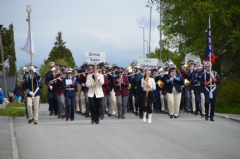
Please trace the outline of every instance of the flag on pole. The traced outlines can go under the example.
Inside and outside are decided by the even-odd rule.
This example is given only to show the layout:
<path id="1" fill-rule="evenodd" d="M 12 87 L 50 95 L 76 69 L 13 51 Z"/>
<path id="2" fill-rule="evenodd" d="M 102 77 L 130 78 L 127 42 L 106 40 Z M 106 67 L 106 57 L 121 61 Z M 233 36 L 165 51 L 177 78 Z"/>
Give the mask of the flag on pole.
<path id="1" fill-rule="evenodd" d="M 29 27 L 28 31 L 28 35 L 25 46 L 22 48 L 21 49 L 29 53 L 30 55 L 30 38 L 31 40 L 32 48 L 31 52 L 33 53 L 31 54 L 35 54 L 35 52 L 33 40 L 30 29 Z"/>
<path id="2" fill-rule="evenodd" d="M 204 61 L 211 61 L 212 64 L 215 64 L 215 60 L 216 58 L 214 54 L 213 43 L 212 44 L 211 34 L 210 19 L 210 14 L 209 16 L 209 23 L 207 33 L 207 43 L 206 52 L 204 57 Z"/>

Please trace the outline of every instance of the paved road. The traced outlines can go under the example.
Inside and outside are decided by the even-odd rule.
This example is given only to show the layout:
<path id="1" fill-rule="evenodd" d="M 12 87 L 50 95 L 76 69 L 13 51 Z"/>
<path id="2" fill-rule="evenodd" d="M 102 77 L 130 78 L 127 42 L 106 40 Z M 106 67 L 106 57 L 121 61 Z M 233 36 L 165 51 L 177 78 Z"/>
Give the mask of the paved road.
<path id="1" fill-rule="evenodd" d="M 8 117 L 4 117 L 0 116 L 0 159 L 12 159 L 12 153 L 10 133 L 10 126 L 9 121 L 10 123 L 10 118 Z"/>
<path id="2" fill-rule="evenodd" d="M 23 117 L 14 119 L 14 124 L 17 140 L 20 159 L 67 159 L 65 158 L 77 159 L 145 159 L 149 158 L 154 159 L 227 159 L 240 159 L 240 123 L 222 118 L 215 117 L 215 122 L 206 121 L 200 117 L 196 117 L 191 114 L 182 113 L 179 119 L 169 119 L 167 115 L 159 114 L 153 114 L 153 124 L 144 123 L 132 114 L 128 113 L 125 120 L 107 117 L 103 120 L 101 120 L 99 125 L 92 125 L 89 118 L 87 119 L 77 114 L 75 121 L 66 122 L 65 120 L 59 119 L 53 116 L 48 116 L 47 108 L 47 104 L 41 104 L 39 125 L 27 124 L 27 119 Z"/>

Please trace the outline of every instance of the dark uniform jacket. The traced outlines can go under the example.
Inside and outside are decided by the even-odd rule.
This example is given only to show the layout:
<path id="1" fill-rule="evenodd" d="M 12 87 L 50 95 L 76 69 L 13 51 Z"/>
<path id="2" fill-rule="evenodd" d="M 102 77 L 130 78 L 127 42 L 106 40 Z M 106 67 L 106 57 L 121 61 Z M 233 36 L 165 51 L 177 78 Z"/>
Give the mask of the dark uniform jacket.
<path id="1" fill-rule="evenodd" d="M 175 79 L 172 81 L 169 79 L 172 77 L 170 74 L 166 75 L 165 76 L 165 80 L 164 78 L 165 83 L 167 86 L 167 93 L 172 93 L 173 89 L 174 86 L 176 90 L 180 93 L 182 92 L 182 85 L 184 84 L 184 80 L 182 76 L 178 74 L 176 74 L 177 79 Z"/>
<path id="2" fill-rule="evenodd" d="M 32 79 L 32 75 L 30 74 L 29 73 L 26 77 L 25 75 L 24 84 L 24 88 L 28 94 L 27 93 L 27 97 L 33 97 L 28 93 L 31 91 L 36 94 L 35 95 L 35 96 L 39 96 L 37 95 L 41 96 L 41 90 L 43 86 L 42 83 L 41 77 L 39 73 L 37 72 L 36 71 L 33 75 L 33 81 Z M 38 91 L 36 92 L 35 93 L 36 89 L 39 87 Z M 32 80 L 33 82 L 33 91 L 32 88 Z"/>

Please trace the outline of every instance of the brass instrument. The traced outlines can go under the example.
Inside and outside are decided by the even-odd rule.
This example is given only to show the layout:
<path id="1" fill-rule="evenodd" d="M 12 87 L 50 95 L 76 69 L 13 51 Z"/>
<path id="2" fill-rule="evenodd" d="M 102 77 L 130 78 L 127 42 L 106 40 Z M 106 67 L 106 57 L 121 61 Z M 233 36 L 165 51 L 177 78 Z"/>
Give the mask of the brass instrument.
<path id="1" fill-rule="evenodd" d="M 186 79 L 184 81 L 184 86 L 187 87 L 191 84 L 191 81 L 190 81 Z"/>
<path id="2" fill-rule="evenodd" d="M 81 85 L 78 85 L 78 89 L 76 93 L 76 95 L 78 95 L 79 97 L 82 87 Z"/>
<path id="3" fill-rule="evenodd" d="M 164 86 L 164 82 L 162 80 L 158 80 L 158 82 L 157 83 L 160 88 L 163 88 Z"/>
<path id="4" fill-rule="evenodd" d="M 127 68 L 128 72 L 130 73 L 134 71 L 134 66 L 136 63 L 134 60 L 132 63 L 131 62 Z"/>
<path id="5" fill-rule="evenodd" d="M 127 88 L 128 88 L 129 91 L 131 89 L 131 85 L 130 82 Z"/>

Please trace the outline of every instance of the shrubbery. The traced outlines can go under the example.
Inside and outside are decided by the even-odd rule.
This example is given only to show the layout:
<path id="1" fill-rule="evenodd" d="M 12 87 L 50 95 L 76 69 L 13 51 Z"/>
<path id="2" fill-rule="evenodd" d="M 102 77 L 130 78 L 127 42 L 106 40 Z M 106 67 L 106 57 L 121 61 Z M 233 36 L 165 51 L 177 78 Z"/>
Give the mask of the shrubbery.
<path id="1" fill-rule="evenodd" d="M 218 93 L 217 97 L 216 112 L 221 113 L 239 114 L 240 114 L 240 94 L 239 89 L 240 91 L 239 79 L 235 78 L 230 78 L 232 79 L 228 79 L 222 80 L 220 85 L 218 85 Z"/>

